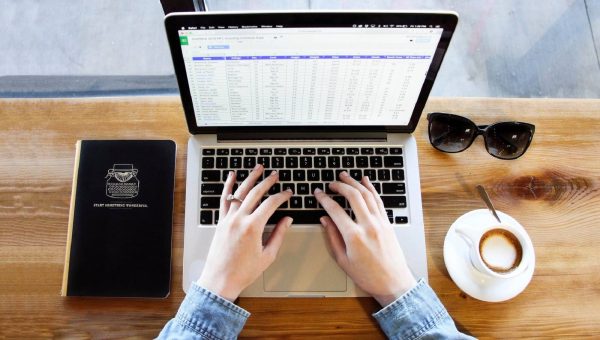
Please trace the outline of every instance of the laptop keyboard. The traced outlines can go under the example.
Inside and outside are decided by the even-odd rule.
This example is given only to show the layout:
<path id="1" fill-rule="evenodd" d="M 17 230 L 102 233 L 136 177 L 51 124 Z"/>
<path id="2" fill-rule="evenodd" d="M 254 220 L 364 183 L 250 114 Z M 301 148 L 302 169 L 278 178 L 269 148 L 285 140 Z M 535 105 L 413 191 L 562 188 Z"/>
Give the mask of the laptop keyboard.
<path id="1" fill-rule="evenodd" d="M 320 188 L 332 197 L 353 219 L 354 216 L 346 199 L 336 194 L 328 188 L 328 184 L 339 179 L 339 172 L 346 171 L 359 182 L 363 176 L 368 176 L 382 199 L 391 224 L 408 224 L 406 192 L 402 147 L 305 147 L 229 148 L 202 148 L 201 167 L 200 225 L 217 225 L 219 218 L 220 197 L 229 171 L 235 170 L 238 184 L 244 180 L 258 162 L 265 167 L 263 178 L 276 169 L 279 173 L 279 182 L 272 187 L 264 198 L 291 187 L 294 194 L 288 202 L 284 203 L 269 220 L 268 224 L 274 224 L 285 216 L 291 216 L 297 224 L 319 224 L 319 218 L 327 214 L 312 195 L 315 189 Z"/>

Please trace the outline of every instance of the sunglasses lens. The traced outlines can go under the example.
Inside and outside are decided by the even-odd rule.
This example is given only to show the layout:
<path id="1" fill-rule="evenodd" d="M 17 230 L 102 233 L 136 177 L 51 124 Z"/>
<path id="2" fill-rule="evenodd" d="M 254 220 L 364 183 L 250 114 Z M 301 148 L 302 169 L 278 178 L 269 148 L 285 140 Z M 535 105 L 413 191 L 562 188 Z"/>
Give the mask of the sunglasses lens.
<path id="1" fill-rule="evenodd" d="M 476 133 L 476 126 L 469 120 L 459 116 L 442 114 L 444 115 L 431 116 L 429 126 L 429 138 L 432 145 L 439 150 L 446 152 L 459 152 L 465 150 L 472 142 Z"/>
<path id="2" fill-rule="evenodd" d="M 493 125 L 488 128 L 485 138 L 485 142 L 489 153 L 501 159 L 514 159 L 520 157 L 526 150 L 529 144 L 533 134 L 533 130 L 528 125 L 512 122 L 508 122 L 504 123 L 498 123 Z"/>

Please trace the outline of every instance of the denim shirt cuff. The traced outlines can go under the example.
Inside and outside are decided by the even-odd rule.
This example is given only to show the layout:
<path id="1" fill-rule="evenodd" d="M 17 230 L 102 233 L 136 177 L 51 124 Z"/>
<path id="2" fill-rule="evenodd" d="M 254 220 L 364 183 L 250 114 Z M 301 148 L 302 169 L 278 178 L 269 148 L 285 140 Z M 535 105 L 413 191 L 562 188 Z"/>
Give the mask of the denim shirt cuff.
<path id="1" fill-rule="evenodd" d="M 203 338 L 210 339 L 235 339 L 241 331 L 250 313 L 240 307 L 193 282 L 175 318 L 176 322 L 180 323 L 184 327 L 194 332 Z"/>
<path id="2" fill-rule="evenodd" d="M 417 285 L 381 310 L 372 315 L 378 322 L 388 338 L 393 339 L 415 339 L 420 337 L 424 333 L 451 319 L 445 308 L 434 292 L 424 280 L 420 278 Z"/>

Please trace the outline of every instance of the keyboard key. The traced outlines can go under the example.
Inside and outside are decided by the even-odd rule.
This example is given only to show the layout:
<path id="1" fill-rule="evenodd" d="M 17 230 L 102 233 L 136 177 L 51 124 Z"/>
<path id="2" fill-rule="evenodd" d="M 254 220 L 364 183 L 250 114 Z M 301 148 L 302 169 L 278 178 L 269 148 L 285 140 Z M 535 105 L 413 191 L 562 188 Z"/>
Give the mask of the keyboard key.
<path id="1" fill-rule="evenodd" d="M 365 176 L 369 177 L 369 180 L 372 181 L 376 181 L 377 179 L 376 174 L 376 170 L 370 169 L 365 169 L 364 172 L 363 176 Z"/>
<path id="2" fill-rule="evenodd" d="M 368 157 L 364 156 L 360 156 L 356 157 L 356 167 L 360 168 L 364 168 L 368 167 Z"/>
<path id="3" fill-rule="evenodd" d="M 268 148 L 261 148 L 260 151 L 260 155 L 271 155 L 273 151 L 272 149 Z"/>
<path id="4" fill-rule="evenodd" d="M 401 156 L 385 156 L 384 159 L 384 163 L 385 167 L 403 167 L 403 157 Z"/>
<path id="5" fill-rule="evenodd" d="M 302 153 L 303 151 L 303 155 L 315 155 L 316 153 L 316 149 L 314 148 L 303 148 Z"/>
<path id="6" fill-rule="evenodd" d="M 242 157 L 231 157 L 230 159 L 230 163 L 229 167 L 234 169 L 241 168 L 242 166 Z"/>
<path id="7" fill-rule="evenodd" d="M 362 170 L 355 169 L 351 169 L 349 172 L 350 176 L 354 179 L 358 181 L 360 181 L 362 177 Z"/>
<path id="8" fill-rule="evenodd" d="M 213 214 L 212 210 L 201 210 L 200 215 L 200 224 L 205 225 L 211 225 L 212 223 L 212 218 Z"/>
<path id="9" fill-rule="evenodd" d="M 394 220 L 393 211 L 389 209 L 386 209 L 387 216 L 390 222 L 390 223 L 394 223 Z"/>
<path id="10" fill-rule="evenodd" d="M 387 155 L 388 153 L 388 149 L 386 148 L 376 148 L 375 151 L 376 154 L 381 155 Z"/>
<path id="11" fill-rule="evenodd" d="M 361 154 L 366 155 L 370 155 L 374 154 L 374 149 L 372 148 L 361 148 L 361 151 L 360 149 Z"/>
<path id="12" fill-rule="evenodd" d="M 216 151 L 217 155 L 229 155 L 229 149 L 217 149 Z"/>
<path id="13" fill-rule="evenodd" d="M 228 158 L 226 157 L 217 157 L 216 160 L 216 167 L 220 169 L 224 169 L 228 168 Z"/>
<path id="14" fill-rule="evenodd" d="M 318 188 L 323 191 L 324 189 L 324 184 L 322 183 L 312 183 L 311 186 L 311 193 L 315 193 L 313 192 Z"/>
<path id="15" fill-rule="evenodd" d="M 250 149 L 246 149 L 245 152 L 246 155 L 257 155 L 258 153 L 258 149 L 254 148 L 248 148 Z"/>
<path id="16" fill-rule="evenodd" d="M 328 167 L 331 168 L 339 168 L 340 166 L 340 157 L 334 156 L 329 156 L 328 159 Z"/>
<path id="17" fill-rule="evenodd" d="M 218 224 L 219 220 L 219 212 L 220 211 L 216 210 L 214 212 L 214 224 Z"/>
<path id="18" fill-rule="evenodd" d="M 310 181 L 319 181 L 320 179 L 320 175 L 319 170 L 307 170 L 307 180 Z"/>
<path id="19" fill-rule="evenodd" d="M 390 173 L 388 169 L 380 169 L 377 171 L 378 175 L 378 180 L 381 181 L 386 181 L 390 180 Z"/>
<path id="20" fill-rule="evenodd" d="M 218 170 L 203 170 L 201 173 L 201 177 L 203 182 L 216 182 L 220 181 L 220 171 Z"/>
<path id="21" fill-rule="evenodd" d="M 372 183 L 372 184 L 376 190 L 378 194 L 381 194 L 381 183 L 375 182 L 376 183 Z"/>
<path id="22" fill-rule="evenodd" d="M 220 205 L 220 197 L 206 196 L 202 196 L 201 199 L 200 207 L 203 209 L 218 209 Z"/>
<path id="23" fill-rule="evenodd" d="M 293 224 L 320 224 L 319 218 L 323 216 L 328 216 L 325 210 L 319 209 L 321 210 L 277 210 L 268 220 L 267 224 L 275 224 L 281 220 L 281 218 L 288 216 L 294 219 Z"/>
<path id="24" fill-rule="evenodd" d="M 305 196 L 304 199 L 304 207 L 307 208 L 316 208 L 317 206 L 317 201 L 315 197 L 313 196 Z"/>
<path id="25" fill-rule="evenodd" d="M 317 168 L 325 168 L 326 166 L 326 157 L 325 157 L 319 156 L 321 157 L 314 157 L 314 167 Z"/>
<path id="26" fill-rule="evenodd" d="M 215 149 L 208 149 L 204 148 L 202 152 L 203 155 L 215 155 Z"/>
<path id="27" fill-rule="evenodd" d="M 254 167 L 256 164 L 256 157 L 244 157 L 243 161 L 244 163 L 244 168 L 254 168 Z"/>
<path id="28" fill-rule="evenodd" d="M 303 168 L 312 168 L 312 158 L 310 157 L 300 157 L 300 167 Z"/>
<path id="29" fill-rule="evenodd" d="M 295 184 L 293 183 L 282 183 L 282 191 L 289 189 L 293 192 L 295 192 Z"/>
<path id="30" fill-rule="evenodd" d="M 202 160 L 202 167 L 203 169 L 207 169 L 214 168 L 215 159 L 211 157 L 203 157 Z"/>
<path id="31" fill-rule="evenodd" d="M 305 181 L 306 177 L 306 175 L 305 170 L 294 170 L 293 173 L 293 180 L 296 181 Z"/>
<path id="32" fill-rule="evenodd" d="M 275 168 L 283 168 L 284 166 L 284 157 L 272 157 L 272 167 Z"/>
<path id="33" fill-rule="evenodd" d="M 292 180 L 291 175 L 291 170 L 280 170 L 279 173 L 279 180 L 282 181 L 290 181 Z"/>
<path id="34" fill-rule="evenodd" d="M 201 195 L 220 195 L 222 192 L 224 188 L 224 184 L 218 183 L 213 184 L 211 183 L 205 183 L 201 184 Z"/>
<path id="35" fill-rule="evenodd" d="M 408 223 L 408 218 L 405 216 L 396 216 L 395 219 L 395 223 L 398 224 L 404 224 Z"/>
<path id="36" fill-rule="evenodd" d="M 333 181 L 335 180 L 334 175 L 334 171 L 332 170 L 321 170 L 321 177 L 323 181 Z"/>
<path id="37" fill-rule="evenodd" d="M 354 166 L 354 157 L 350 157 L 347 156 L 343 157 L 342 158 L 342 163 L 341 163 L 343 167 L 349 168 L 353 168 Z"/>
<path id="38" fill-rule="evenodd" d="M 384 196 L 380 196 L 384 204 L 385 209 L 386 208 L 406 208 L 406 197 L 404 196 L 390 196 L 382 195 Z"/>
<path id="39" fill-rule="evenodd" d="M 318 148 L 317 150 L 317 154 L 322 155 L 329 155 L 331 152 L 332 151 L 328 148 Z"/>
<path id="40" fill-rule="evenodd" d="M 269 168 L 270 166 L 270 157 L 261 156 L 263 157 L 257 157 L 257 162 L 258 164 L 262 164 L 264 168 Z"/>
<path id="41" fill-rule="evenodd" d="M 299 148 L 290 148 L 288 151 L 289 155 L 301 155 L 301 149 Z"/>
<path id="42" fill-rule="evenodd" d="M 330 189 L 329 184 L 331 183 L 326 183 L 325 188 L 325 193 L 328 194 L 332 194 L 336 193 L 334 191 Z"/>
<path id="43" fill-rule="evenodd" d="M 249 171 L 247 170 L 238 170 L 236 173 L 236 180 L 239 182 L 241 182 L 245 180 L 248 176 L 249 175 Z"/>
<path id="44" fill-rule="evenodd" d="M 300 194 L 305 195 L 310 193 L 309 188 L 309 184 L 307 183 L 297 183 L 297 194 Z"/>
<path id="45" fill-rule="evenodd" d="M 351 155 L 358 155 L 359 153 L 359 148 L 346 148 L 346 154 Z"/>
<path id="46" fill-rule="evenodd" d="M 243 155 L 243 149 L 239 148 L 234 148 L 236 149 L 232 149 L 231 152 L 232 155 Z"/>
<path id="47" fill-rule="evenodd" d="M 402 154 L 402 148 L 390 148 L 390 154 Z"/>
<path id="48" fill-rule="evenodd" d="M 274 154 L 277 155 L 287 155 L 287 149 L 283 148 L 277 148 L 274 150 Z"/>
<path id="49" fill-rule="evenodd" d="M 332 154 L 337 155 L 344 155 L 345 153 L 345 152 L 344 148 L 333 148 L 332 150 Z"/>
<path id="50" fill-rule="evenodd" d="M 391 170 L 392 174 L 392 179 L 395 180 L 405 180 L 404 173 L 403 169 L 393 169 Z"/>
<path id="51" fill-rule="evenodd" d="M 268 193 L 269 195 L 273 195 L 279 193 L 281 191 L 281 187 L 280 183 L 276 183 L 269 189 Z"/>
<path id="52" fill-rule="evenodd" d="M 298 196 L 292 196 L 290 199 L 290 208 L 302 208 L 302 197 Z"/>
<path id="53" fill-rule="evenodd" d="M 285 158 L 286 162 L 286 168 L 297 168 L 298 166 L 298 157 L 291 157 L 289 156 Z"/>
<path id="54" fill-rule="evenodd" d="M 405 184 L 403 183 L 382 183 L 383 190 L 383 194 L 405 194 Z"/>
<path id="55" fill-rule="evenodd" d="M 378 168 L 382 167 L 382 157 L 380 156 L 371 156 L 370 159 L 370 167 L 374 168 Z"/>

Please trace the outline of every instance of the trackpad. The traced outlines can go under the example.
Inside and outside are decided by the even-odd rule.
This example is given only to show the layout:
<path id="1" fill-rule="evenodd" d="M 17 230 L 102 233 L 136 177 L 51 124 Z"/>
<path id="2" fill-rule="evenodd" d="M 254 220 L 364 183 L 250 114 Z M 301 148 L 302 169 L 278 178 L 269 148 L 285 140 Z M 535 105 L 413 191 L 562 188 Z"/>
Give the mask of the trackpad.
<path id="1" fill-rule="evenodd" d="M 293 228 L 287 231 L 284 242 L 275 261 L 263 274 L 265 291 L 276 292 L 342 292 L 347 290 L 347 277 L 345 273 L 337 264 L 328 251 L 324 231 L 319 228 Z"/>

